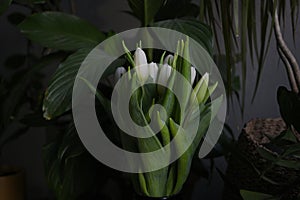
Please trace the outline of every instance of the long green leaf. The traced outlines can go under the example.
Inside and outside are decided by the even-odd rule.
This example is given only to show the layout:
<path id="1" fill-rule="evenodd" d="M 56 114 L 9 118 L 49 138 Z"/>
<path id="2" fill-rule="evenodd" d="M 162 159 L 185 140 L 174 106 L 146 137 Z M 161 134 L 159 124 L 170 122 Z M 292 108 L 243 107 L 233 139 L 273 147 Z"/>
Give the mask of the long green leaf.
<path id="1" fill-rule="evenodd" d="M 255 86 L 254 91 L 252 98 L 252 102 L 253 102 L 255 98 L 258 91 L 259 85 L 260 80 L 264 66 L 265 60 L 267 55 L 271 40 L 273 31 L 273 20 L 271 20 L 271 25 L 269 25 L 270 21 L 269 12 L 270 10 L 273 17 L 273 11 L 271 10 L 272 6 L 270 5 L 272 5 L 270 1 L 266 0 L 261 2 L 261 15 L 262 13 L 261 20 L 261 31 L 260 35 L 261 39 L 260 38 L 261 44 L 260 51 L 258 60 L 259 64 L 258 65 L 258 69 Z"/>
<path id="2" fill-rule="evenodd" d="M 244 111 L 245 103 L 246 92 L 247 70 L 247 47 L 247 42 L 246 44 L 247 38 L 248 18 L 249 4 L 249 0 L 243 0 L 242 3 L 242 16 L 241 41 L 241 48 L 242 66 L 242 104 L 241 109 L 242 107 L 242 112 Z"/>
<path id="3" fill-rule="evenodd" d="M 232 50 L 233 52 L 232 38 L 230 34 L 230 25 L 229 23 L 230 19 L 229 15 L 228 6 L 230 5 L 228 0 L 222 0 L 221 3 L 222 23 L 222 28 L 224 40 L 225 50 L 226 55 L 227 73 L 227 93 L 230 94 L 231 94 L 232 90 L 232 84 L 231 86 L 232 80 L 232 71 L 234 64 L 234 63 L 232 59 Z"/>
<path id="4" fill-rule="evenodd" d="M 241 190 L 240 193 L 243 199 L 244 200 L 278 200 L 278 198 L 276 198 L 268 194 L 267 194 L 256 192 L 244 190 Z"/>

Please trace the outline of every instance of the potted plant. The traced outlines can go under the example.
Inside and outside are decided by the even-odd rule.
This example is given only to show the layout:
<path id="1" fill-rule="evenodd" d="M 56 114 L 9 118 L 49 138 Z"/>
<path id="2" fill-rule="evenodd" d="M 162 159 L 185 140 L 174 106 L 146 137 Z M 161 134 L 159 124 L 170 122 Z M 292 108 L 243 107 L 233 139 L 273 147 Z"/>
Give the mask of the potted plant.
<path id="1" fill-rule="evenodd" d="M 277 43 L 277 49 L 286 69 L 290 84 L 291 91 L 282 86 L 279 87 L 277 93 L 277 99 L 280 109 L 282 119 L 254 119 L 247 123 L 240 137 L 237 146 L 238 152 L 234 153 L 230 161 L 227 173 L 228 179 L 237 192 L 235 196 L 230 195 L 229 188 L 226 189 L 226 198 L 245 199 L 257 198 L 266 199 L 298 199 L 300 195 L 299 191 L 300 169 L 299 150 L 300 146 L 299 123 L 300 118 L 299 113 L 300 106 L 299 101 L 299 95 L 300 71 L 298 63 L 283 39 L 279 22 L 277 5 L 274 4 L 275 8 L 274 13 L 274 30 Z M 239 198 L 239 190 L 241 190 L 241 195 Z"/>
<path id="2" fill-rule="evenodd" d="M 120 67 L 115 71 L 113 88 L 118 92 L 112 94 L 111 98 L 103 95 L 104 92 L 95 88 L 83 77 L 79 77 L 96 95 L 109 116 L 113 116 L 113 104 L 117 107 L 119 118 L 116 123 L 120 120 L 127 130 L 133 131 L 137 136 L 142 136 L 144 132 L 139 132 L 138 128 L 132 127 L 125 122 L 130 118 L 137 124 L 143 126 L 143 131 L 150 135 L 150 137 L 144 138 L 136 138 L 124 134 L 125 130 L 118 126 L 112 121 L 108 124 L 111 135 L 115 135 L 114 130 L 119 130 L 119 140 L 123 148 L 138 153 L 149 153 L 172 145 L 170 141 L 175 141 L 173 144 L 176 151 L 168 151 L 166 159 L 158 161 L 153 158 L 146 157 L 142 157 L 142 163 L 132 163 L 130 158 L 128 158 L 129 165 L 140 166 L 139 171 L 130 175 L 133 187 L 137 195 L 137 199 L 181 199 L 180 194 L 189 174 L 192 161 L 196 150 L 201 140 L 213 117 L 212 105 L 217 113 L 218 107 L 222 101 L 222 96 L 210 102 L 209 97 L 218 84 L 209 85 L 209 75 L 205 74 L 197 83 L 196 74 L 196 70 L 187 60 L 189 60 L 189 46 L 187 41 L 178 42 L 176 54 L 165 57 L 165 53 L 159 56 L 160 64 L 153 62 L 149 63 L 145 53 L 141 48 L 141 44 L 132 55 L 124 46 L 129 66 L 127 72 L 124 67 Z M 182 134 L 185 137 L 192 133 L 194 125 L 199 123 L 196 127 L 196 135 L 191 145 L 186 150 L 182 151 L 184 147 L 186 139 L 183 138 L 179 140 L 177 136 Z M 161 162 L 168 162 L 168 157 L 171 161 L 171 154 L 175 155 L 179 154 L 178 159 L 164 167 L 153 170 L 152 167 Z M 122 106 L 126 108 L 126 94 L 130 93 L 129 110 L 130 116 L 124 117 Z M 181 99 L 175 100 L 176 96 L 172 91 L 179 87 L 183 94 Z M 183 80 L 179 78 L 179 72 L 191 85 L 195 85 L 192 92 Z M 150 122 L 156 124 L 159 128 L 159 132 L 155 133 L 155 127 L 149 126 Z M 190 113 L 194 113 L 200 108 L 201 119 Z M 158 103 L 162 105 L 161 109 L 156 110 L 152 106 Z M 80 105 L 75 99 L 75 105 Z M 110 108 L 110 102 L 112 102 L 112 108 Z M 168 88 L 164 88 L 160 85 L 162 85 Z"/>

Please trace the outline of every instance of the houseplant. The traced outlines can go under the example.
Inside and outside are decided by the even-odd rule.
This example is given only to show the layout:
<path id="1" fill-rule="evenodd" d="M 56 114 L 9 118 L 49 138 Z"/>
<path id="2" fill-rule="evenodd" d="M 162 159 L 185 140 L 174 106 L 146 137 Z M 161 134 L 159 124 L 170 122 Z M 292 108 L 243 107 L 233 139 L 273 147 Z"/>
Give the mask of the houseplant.
<path id="1" fill-rule="evenodd" d="M 209 125 L 214 112 L 218 112 L 218 107 L 221 102 L 221 97 L 207 104 L 205 103 L 209 98 L 209 94 L 213 92 L 217 85 L 208 86 L 208 74 L 204 75 L 199 82 L 195 82 L 195 89 L 191 88 L 187 85 L 193 85 L 196 77 L 196 71 L 187 60 L 189 60 L 189 48 L 188 41 L 184 42 L 182 41 L 178 43 L 176 54 L 169 59 L 168 55 L 164 60 L 164 54 L 159 58 L 161 65 L 154 63 L 148 63 L 145 53 L 141 48 L 137 48 L 133 56 L 125 47 L 128 60 L 130 66 L 127 73 L 124 67 L 118 68 L 114 77 L 118 79 L 122 73 L 122 78 L 115 84 L 111 97 L 105 97 L 100 90 L 96 95 L 109 116 L 114 116 L 114 120 L 119 124 L 121 143 L 124 149 L 141 154 L 142 161 L 133 158 L 131 154 L 124 154 L 127 161 L 122 161 L 123 153 L 120 158 L 113 162 L 114 163 L 119 160 L 125 167 L 128 161 L 128 167 L 120 168 L 122 170 L 135 173 L 131 175 L 134 189 L 143 199 L 149 197 L 171 199 L 180 192 L 188 176 L 190 169 L 193 156 L 202 137 Z M 73 105 L 74 120 L 78 125 L 78 119 L 83 119 L 75 115 L 80 115 L 80 98 L 84 105 L 89 104 L 87 98 L 83 98 L 78 94 L 84 94 L 81 89 L 79 93 L 73 92 Z M 77 81 L 83 80 L 92 91 L 97 90 L 83 77 L 89 77 L 86 73 L 90 66 L 89 61 L 85 59 L 85 65 L 80 68 L 84 71 L 78 71 L 79 76 Z M 192 142 L 185 151 L 187 138 L 177 139 L 182 136 L 185 137 L 193 137 Z M 96 58 L 93 55 L 101 56 L 96 50 L 97 54 L 92 53 L 88 58 L 94 63 Z M 109 135 L 114 135 L 114 129 L 116 126 L 112 120 Z M 157 151 L 163 149 L 160 154 L 152 157 L 146 156 L 150 153 Z M 96 146 L 85 139 L 83 140 L 87 147 Z M 134 132 L 137 138 L 125 134 L 122 132 L 130 133 Z M 201 119 L 195 116 L 198 112 L 198 106 L 201 114 Z M 81 88 L 76 81 L 74 91 Z M 84 131 L 83 126 L 77 125 L 79 131 Z M 131 126 L 131 118 L 138 126 Z M 100 141 L 96 136 L 91 135 L 93 140 Z M 142 137 L 144 132 L 151 135 L 148 137 Z M 158 109 L 152 106 L 158 104 L 162 105 Z M 88 120 L 89 127 L 93 127 L 90 122 L 94 120 Z M 80 138 L 87 137 L 87 134 L 82 134 Z M 127 101 L 129 101 L 129 112 L 127 110 Z M 125 115 L 127 111 L 131 115 L 129 116 Z M 101 149 L 104 151 L 111 151 L 107 149 Z M 159 166 L 162 163 L 166 163 L 166 165 Z M 97 68 L 102 67 L 98 63 Z M 158 132 L 156 126 L 160 127 Z M 168 87 L 165 90 L 162 86 Z M 105 143 L 100 146 L 107 146 Z M 172 161 L 174 155 L 176 159 Z M 176 151 L 171 150 L 174 147 Z M 128 93 L 131 98 L 127 97 Z M 183 79 L 179 78 L 183 75 Z M 119 166 L 114 164 L 111 166 Z"/>
<path id="2" fill-rule="evenodd" d="M 278 17 L 278 9 L 276 4 L 274 4 L 274 31 L 277 43 L 277 49 L 286 69 L 291 89 L 291 92 L 281 85 L 277 92 L 277 99 L 280 109 L 282 119 L 256 119 L 249 122 L 244 129 L 239 139 L 238 148 L 241 153 L 234 154 L 228 169 L 229 181 L 238 189 L 243 189 L 261 192 L 263 193 L 248 192 L 243 190 L 241 194 L 244 199 L 258 198 L 285 199 L 299 199 L 299 172 L 300 168 L 299 151 L 299 110 L 299 81 L 300 73 L 299 66 L 294 56 L 287 46 L 283 38 Z M 236 195 L 235 199 L 242 199 Z M 231 200 L 233 197 L 228 194 L 228 196 Z"/>

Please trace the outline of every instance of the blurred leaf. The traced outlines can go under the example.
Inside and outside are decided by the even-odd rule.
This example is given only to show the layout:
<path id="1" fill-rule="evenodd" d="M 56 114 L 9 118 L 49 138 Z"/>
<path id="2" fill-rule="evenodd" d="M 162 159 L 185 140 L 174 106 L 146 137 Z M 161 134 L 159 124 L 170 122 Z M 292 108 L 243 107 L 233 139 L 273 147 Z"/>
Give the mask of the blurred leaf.
<path id="1" fill-rule="evenodd" d="M 279 198 L 276 198 L 270 195 L 257 192 L 255 192 L 244 190 L 240 190 L 240 193 L 243 199 L 246 200 L 279 200 Z"/>
<path id="2" fill-rule="evenodd" d="M 31 113 L 33 114 L 28 114 L 21 118 L 19 121 L 24 124 L 31 127 L 44 127 L 49 126 L 54 124 L 54 121 L 50 121 L 45 119 L 41 113 Z"/>
<path id="3" fill-rule="evenodd" d="M 54 53 L 56 54 L 51 54 L 42 58 L 39 62 L 31 67 L 30 70 L 26 71 L 18 81 L 15 85 L 10 88 L 9 93 L 6 97 L 3 104 L 0 106 L 3 106 L 3 111 L 1 114 L 1 123 L 5 126 L 7 125 L 18 109 L 26 100 L 25 95 L 27 91 L 27 88 L 31 85 L 32 81 L 32 80 L 36 75 L 36 73 L 53 62 L 59 60 L 57 59 L 61 59 L 63 55 L 60 53 Z"/>
<path id="4" fill-rule="evenodd" d="M 242 11 L 241 37 L 241 49 L 242 67 L 242 89 L 243 93 L 242 98 L 242 112 L 245 106 L 246 90 L 247 72 L 247 30 L 249 26 L 247 25 L 248 21 L 248 17 L 249 5 L 251 0 L 243 0 L 242 3 Z"/>
<path id="5" fill-rule="evenodd" d="M 227 79 L 228 81 L 226 87 L 227 85 L 227 93 L 230 94 L 232 93 L 232 76 L 234 64 L 232 57 L 232 52 L 234 51 L 233 47 L 233 43 L 231 35 L 231 18 L 229 12 L 230 14 L 229 8 L 230 10 L 230 4 L 228 0 L 222 0 L 220 5 L 221 9 L 221 19 L 222 27 L 224 42 L 226 59 L 227 69 Z"/>
<path id="6" fill-rule="evenodd" d="M 65 61 L 61 63 L 51 80 L 48 88 L 46 92 L 45 91 L 45 96 L 43 104 L 44 117 L 47 119 L 51 119 L 56 117 L 60 115 L 69 110 L 70 110 L 71 106 L 72 90 L 76 75 L 82 63 L 90 51 L 90 49 L 81 49 L 76 52 L 68 57 Z"/>
<path id="7" fill-rule="evenodd" d="M 82 144 L 74 126 L 70 125 L 65 133 L 60 133 L 53 142 L 45 146 L 43 149 L 44 164 L 48 182 L 50 186 L 50 188 L 54 190 L 55 195 L 58 200 L 77 200 L 82 195 L 90 195 L 105 183 L 107 178 L 111 173 L 108 168 L 103 165 L 90 155 Z"/>
<path id="8" fill-rule="evenodd" d="M 0 0 L 0 15 L 2 15 L 8 8 L 12 2 L 12 0 Z"/>
<path id="9" fill-rule="evenodd" d="M 212 33 L 209 27 L 206 25 L 194 19 L 175 19 L 173 20 L 169 20 L 161 21 L 154 23 L 154 26 L 172 29 L 178 31 L 187 35 L 195 40 L 202 45 L 203 48 L 207 50 L 210 55 L 212 55 L 213 51 L 213 40 L 212 42 L 213 37 Z"/>
<path id="10" fill-rule="evenodd" d="M 7 58 L 4 64 L 7 68 L 14 69 L 21 67 L 25 62 L 26 60 L 26 56 L 21 54 L 15 54 L 17 55 L 13 55 Z"/>
<path id="11" fill-rule="evenodd" d="M 263 148 L 257 148 L 257 151 L 260 155 L 261 156 L 266 159 L 272 162 L 275 162 L 277 160 L 277 156 L 272 153 L 269 151 Z"/>
<path id="12" fill-rule="evenodd" d="M 254 91 L 252 98 L 252 102 L 253 102 L 255 98 L 258 91 L 259 85 L 260 80 L 264 65 L 270 44 L 271 39 L 273 31 L 273 21 L 272 19 L 273 13 L 271 9 L 272 7 L 272 2 L 271 2 L 267 0 L 262 0 L 261 3 L 261 10 L 260 8 L 261 14 L 261 30 L 260 37 L 261 45 L 258 60 L 258 68 L 255 86 Z M 271 19 L 271 25 L 269 25 L 270 21 L 270 17 Z M 270 12 L 271 10 L 271 18 L 270 15 L 269 10 Z"/>
<path id="13" fill-rule="evenodd" d="M 155 17 L 155 21 L 160 21 L 169 19 L 173 19 L 182 17 L 186 17 L 190 16 L 191 17 L 195 17 L 198 15 L 199 11 L 199 7 L 191 2 L 191 0 L 166 0 L 165 2 Z"/>
<path id="14" fill-rule="evenodd" d="M 16 25 L 20 24 L 26 17 L 26 15 L 22 13 L 18 12 L 14 12 L 14 13 L 8 15 L 7 18 L 8 20 L 11 24 Z"/>
<path id="15" fill-rule="evenodd" d="M 164 0 L 128 0 L 128 3 L 132 11 L 132 14 L 138 18 L 142 22 L 142 26 L 147 26 L 151 24 L 156 14 L 159 10 L 164 2 Z"/>
<path id="16" fill-rule="evenodd" d="M 26 18 L 19 26 L 21 32 L 25 34 L 29 39 L 40 44 L 45 47 L 63 50 L 77 50 L 81 48 L 92 48 L 105 39 L 105 35 L 97 30 L 98 29 L 87 22 L 75 16 L 62 13 L 58 12 L 46 12 L 34 14 Z"/>

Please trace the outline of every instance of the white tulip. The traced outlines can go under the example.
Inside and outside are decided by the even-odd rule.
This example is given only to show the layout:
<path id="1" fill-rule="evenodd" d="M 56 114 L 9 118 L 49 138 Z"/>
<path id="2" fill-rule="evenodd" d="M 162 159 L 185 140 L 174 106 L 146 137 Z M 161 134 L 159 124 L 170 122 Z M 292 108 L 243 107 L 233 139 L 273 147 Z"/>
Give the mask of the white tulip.
<path id="1" fill-rule="evenodd" d="M 209 75 L 208 73 L 205 73 L 200 80 L 196 85 L 193 91 L 196 96 L 194 96 L 195 98 L 191 98 L 191 103 L 194 103 L 196 97 L 198 101 L 198 103 L 202 103 L 204 101 L 207 90 L 208 89 Z"/>
<path id="2" fill-rule="evenodd" d="M 191 69 L 191 85 L 193 85 L 196 77 L 196 71 L 195 67 L 192 66 Z"/>
<path id="3" fill-rule="evenodd" d="M 141 48 L 137 48 L 134 55 L 134 59 L 136 70 L 138 77 L 141 82 L 145 82 L 148 78 L 149 74 L 149 70 L 147 64 L 147 60 L 146 56 L 144 52 Z"/>
<path id="4" fill-rule="evenodd" d="M 171 64 L 173 62 L 174 56 L 170 54 L 164 59 L 163 65 L 164 64 Z"/>
<path id="5" fill-rule="evenodd" d="M 126 73 L 126 69 L 123 67 L 118 67 L 115 72 L 113 81 L 113 85 L 115 85 L 122 76 L 122 75 Z"/>
<path id="6" fill-rule="evenodd" d="M 166 87 L 167 87 L 168 80 L 170 76 L 172 71 L 172 67 L 170 66 L 171 65 L 165 64 L 160 68 L 160 70 L 158 78 L 158 83 Z M 158 90 L 159 94 L 163 94 L 164 90 L 164 88 L 162 86 L 158 85 Z"/>
<path id="7" fill-rule="evenodd" d="M 158 67 L 156 63 L 152 62 L 151 62 L 148 67 L 149 67 L 149 74 L 150 76 L 153 80 L 155 82 L 157 78 L 158 74 Z"/>

